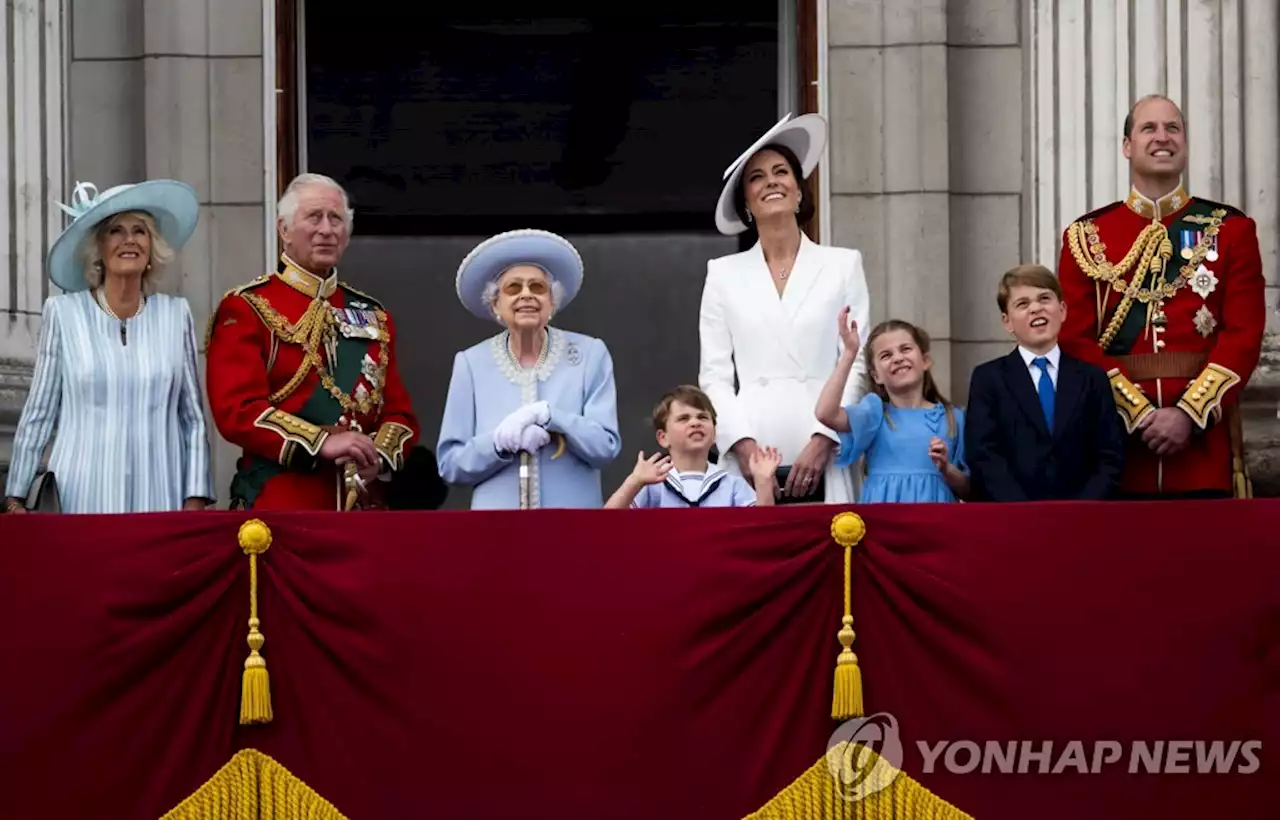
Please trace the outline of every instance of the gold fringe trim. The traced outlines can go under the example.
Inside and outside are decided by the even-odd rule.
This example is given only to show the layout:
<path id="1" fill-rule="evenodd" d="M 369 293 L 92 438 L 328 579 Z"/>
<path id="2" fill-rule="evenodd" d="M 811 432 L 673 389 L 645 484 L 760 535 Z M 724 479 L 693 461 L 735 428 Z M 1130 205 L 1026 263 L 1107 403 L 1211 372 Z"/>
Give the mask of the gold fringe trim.
<path id="1" fill-rule="evenodd" d="M 866 527 L 860 516 L 850 512 L 843 512 L 832 518 L 831 535 L 844 552 L 843 595 L 844 611 L 841 627 L 837 635 L 842 648 L 838 656 L 834 675 L 832 717 L 839 720 L 860 717 L 864 714 L 861 671 L 851 647 L 855 639 L 851 609 L 851 569 L 852 547 L 858 544 L 865 535 Z"/>
<path id="2" fill-rule="evenodd" d="M 274 759 L 256 750 L 248 749 L 239 752 L 195 792 L 164 816 L 161 820 L 304 820 L 347 820 L 336 808 Z"/>
<path id="3" fill-rule="evenodd" d="M 259 629 L 257 601 L 257 556 L 266 552 L 271 544 L 271 534 L 269 529 L 261 520 L 253 519 L 242 523 L 238 538 L 241 549 L 249 556 L 250 576 L 250 616 L 248 622 L 249 631 L 247 639 L 250 652 L 244 663 L 241 705 L 239 722 L 243 725 L 269 723 L 273 717 L 270 695 L 269 677 L 265 660 L 260 653 L 266 639 Z"/>
<path id="4" fill-rule="evenodd" d="M 869 748 L 843 742 L 834 745 L 827 755 L 745 820 L 974 820 L 971 816 L 938 797 Z M 860 768 L 855 772 L 851 763 L 856 752 Z M 865 777 L 857 783 L 857 776 L 865 772 Z"/>

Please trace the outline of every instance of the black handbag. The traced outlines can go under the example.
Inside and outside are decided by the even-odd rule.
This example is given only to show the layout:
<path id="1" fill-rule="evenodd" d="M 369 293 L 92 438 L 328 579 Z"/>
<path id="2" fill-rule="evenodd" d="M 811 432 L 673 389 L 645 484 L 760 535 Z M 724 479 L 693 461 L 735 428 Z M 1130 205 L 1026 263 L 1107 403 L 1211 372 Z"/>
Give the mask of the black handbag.
<path id="1" fill-rule="evenodd" d="M 789 496 L 782 493 L 792 468 L 788 465 L 779 467 L 775 473 L 775 478 L 779 494 L 774 505 L 803 504 L 816 504 L 825 503 L 825 471 L 819 478 L 815 486 L 811 488 L 809 492 L 803 496 Z"/>
<path id="2" fill-rule="evenodd" d="M 30 487 L 24 505 L 29 513 L 62 513 L 56 478 L 52 470 L 37 474 Z"/>

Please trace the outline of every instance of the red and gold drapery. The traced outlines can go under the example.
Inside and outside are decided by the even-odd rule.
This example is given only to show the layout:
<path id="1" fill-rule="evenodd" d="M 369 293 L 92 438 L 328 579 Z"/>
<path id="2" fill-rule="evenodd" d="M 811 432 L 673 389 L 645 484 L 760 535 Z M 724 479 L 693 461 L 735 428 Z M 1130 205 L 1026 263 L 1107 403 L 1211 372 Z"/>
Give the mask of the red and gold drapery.
<path id="1" fill-rule="evenodd" d="M 257 559 L 257 598 L 273 718 L 260 726 L 239 723 L 249 607 L 249 565 L 236 536 L 247 515 L 224 513 L 0 518 L 0 817 L 161 818 L 215 778 L 265 781 L 276 799 L 351 818 L 683 818 L 804 817 L 815 800 L 833 802 L 825 817 L 876 816 L 822 794 L 786 807 L 812 779 L 833 730 L 832 687 L 843 607 L 843 551 L 831 541 L 832 506 L 766 509 L 472 513 L 283 514 L 267 517 L 272 547 Z M 936 815 L 993 818 L 1265 817 L 1271 809 L 1267 747 L 1280 739 L 1280 501 L 1182 503 L 859 507 L 867 537 L 853 550 L 851 600 L 865 710 L 892 713 L 902 731 L 903 769 Z M 1111 764 L 1099 774 L 927 773 L 917 743 L 976 742 L 1263 740 L 1262 769 L 1254 774 L 1154 776 Z"/>

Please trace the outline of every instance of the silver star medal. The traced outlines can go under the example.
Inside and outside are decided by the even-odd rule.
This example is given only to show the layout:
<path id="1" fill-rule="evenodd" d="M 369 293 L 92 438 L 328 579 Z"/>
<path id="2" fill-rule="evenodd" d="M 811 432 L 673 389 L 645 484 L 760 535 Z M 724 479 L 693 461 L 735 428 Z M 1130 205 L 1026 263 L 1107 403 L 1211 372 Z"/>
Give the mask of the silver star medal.
<path id="1" fill-rule="evenodd" d="M 1217 326 L 1216 319 L 1206 305 L 1202 305 L 1199 309 L 1194 318 L 1194 325 L 1196 329 L 1202 336 L 1207 338 L 1213 333 Z"/>
<path id="2" fill-rule="evenodd" d="M 374 382 L 376 374 L 376 363 L 367 352 L 362 361 L 362 373 L 367 380 Z"/>
<path id="3" fill-rule="evenodd" d="M 1218 279 L 1212 271 L 1202 264 L 1197 270 L 1193 276 L 1191 282 L 1192 290 L 1203 299 L 1207 299 L 1210 294 L 1215 290 L 1218 283 Z"/>

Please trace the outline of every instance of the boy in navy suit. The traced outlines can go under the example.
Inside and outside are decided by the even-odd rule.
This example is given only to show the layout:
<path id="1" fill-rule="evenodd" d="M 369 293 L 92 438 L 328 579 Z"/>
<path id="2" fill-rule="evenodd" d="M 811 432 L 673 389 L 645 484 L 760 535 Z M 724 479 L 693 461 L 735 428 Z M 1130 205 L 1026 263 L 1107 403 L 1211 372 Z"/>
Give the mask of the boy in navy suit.
<path id="1" fill-rule="evenodd" d="M 1007 272 L 1000 282 L 997 298 L 1004 328 L 1016 338 L 1019 346 L 1008 355 L 979 365 L 972 374 L 965 430 L 965 443 L 974 501 L 1102 500 L 1111 497 L 1117 489 L 1123 463 L 1124 435 L 1107 375 L 1100 368 L 1065 355 L 1058 346 L 1058 335 L 1067 311 L 1057 277 L 1040 265 L 1022 265 Z"/>

